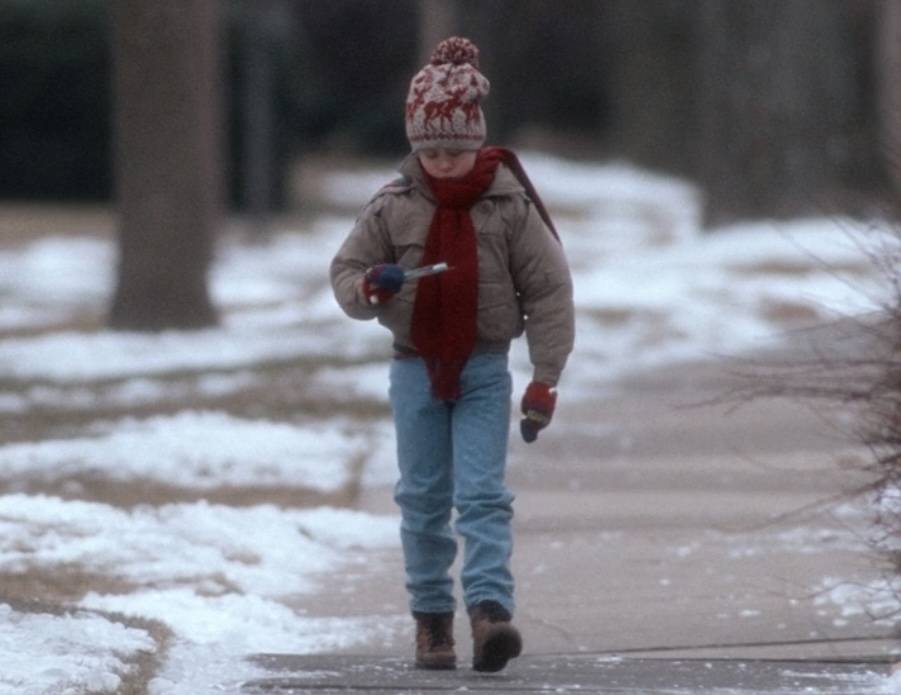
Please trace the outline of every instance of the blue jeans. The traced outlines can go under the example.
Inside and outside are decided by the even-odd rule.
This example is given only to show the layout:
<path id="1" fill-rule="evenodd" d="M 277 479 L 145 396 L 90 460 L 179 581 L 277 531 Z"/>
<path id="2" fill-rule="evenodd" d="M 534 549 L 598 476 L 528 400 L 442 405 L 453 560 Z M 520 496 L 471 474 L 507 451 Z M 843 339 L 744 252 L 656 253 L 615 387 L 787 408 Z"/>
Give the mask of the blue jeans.
<path id="1" fill-rule="evenodd" d="M 463 596 L 467 609 L 485 600 L 497 601 L 513 614 L 513 578 L 509 568 L 512 549 L 513 495 L 504 484 L 509 428 L 512 385 L 506 354 L 484 353 L 471 356 L 460 377 L 461 397 L 452 403 L 433 398 L 425 363 L 419 358 L 394 358 L 390 373 L 390 395 L 395 421 L 400 477 L 395 489 L 395 499 L 402 513 L 401 534 L 411 611 L 433 613 L 454 611 L 453 581 L 449 572 L 457 552 L 457 539 L 451 528 L 452 508 L 458 511 L 454 530 L 465 540 L 462 573 Z"/>

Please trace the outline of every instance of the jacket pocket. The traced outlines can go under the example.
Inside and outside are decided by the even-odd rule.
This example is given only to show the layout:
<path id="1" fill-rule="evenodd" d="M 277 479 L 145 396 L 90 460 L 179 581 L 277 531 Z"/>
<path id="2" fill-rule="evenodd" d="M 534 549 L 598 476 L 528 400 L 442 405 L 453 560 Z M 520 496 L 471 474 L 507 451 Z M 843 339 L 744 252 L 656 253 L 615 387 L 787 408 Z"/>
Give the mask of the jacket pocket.
<path id="1" fill-rule="evenodd" d="M 492 342 L 504 341 L 509 340 L 521 334 L 523 329 L 523 322 L 517 299 L 512 284 L 501 282 L 481 282 L 479 288 L 478 319 L 477 318 L 478 335 L 481 340 Z"/>
<path id="2" fill-rule="evenodd" d="M 424 251 L 424 247 L 428 232 L 429 222 L 421 215 L 408 214 L 395 221 L 385 220 L 389 227 L 389 233 L 393 249 L 395 262 L 407 269 L 412 269 L 420 264 Z"/>

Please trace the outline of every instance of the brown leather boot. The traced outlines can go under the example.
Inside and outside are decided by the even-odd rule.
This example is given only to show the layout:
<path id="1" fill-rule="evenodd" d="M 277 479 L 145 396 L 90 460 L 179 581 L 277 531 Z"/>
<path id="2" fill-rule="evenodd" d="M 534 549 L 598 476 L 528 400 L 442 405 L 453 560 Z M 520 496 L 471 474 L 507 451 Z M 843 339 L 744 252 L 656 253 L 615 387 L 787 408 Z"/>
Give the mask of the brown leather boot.
<path id="1" fill-rule="evenodd" d="M 484 601 L 470 609 L 473 643 L 473 669 L 482 672 L 494 672 L 502 670 L 510 659 L 519 656 L 522 650 L 522 641 L 520 633 L 511 623 L 512 615 L 496 601 Z"/>
<path id="2" fill-rule="evenodd" d="M 435 614 L 415 612 L 413 614 L 416 621 L 416 666 L 423 669 L 442 670 L 456 669 L 456 657 L 454 649 L 453 626 L 453 613 L 439 613 Z"/>

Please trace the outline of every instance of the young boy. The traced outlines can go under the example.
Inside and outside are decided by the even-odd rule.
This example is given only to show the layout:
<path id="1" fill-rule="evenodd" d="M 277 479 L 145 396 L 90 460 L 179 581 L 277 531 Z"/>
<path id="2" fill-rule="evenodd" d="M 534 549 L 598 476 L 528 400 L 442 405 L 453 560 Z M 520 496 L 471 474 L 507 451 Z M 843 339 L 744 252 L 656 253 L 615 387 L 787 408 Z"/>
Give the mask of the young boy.
<path id="1" fill-rule="evenodd" d="M 535 373 L 522 399 L 523 435 L 529 442 L 551 419 L 557 398 L 555 388 L 574 342 L 574 317 L 571 279 L 562 248 L 545 209 L 512 151 L 484 147 L 485 124 L 479 101 L 488 94 L 489 84 L 478 68 L 478 49 L 467 39 L 454 37 L 439 43 L 429 63 L 412 80 L 406 104 L 406 131 L 413 151 L 400 168 L 403 178 L 382 188 L 367 206 L 331 264 L 331 280 L 337 301 L 350 317 L 376 319 L 393 333 L 395 357 L 390 368 L 390 398 L 394 416 L 400 477 L 394 493 L 402 515 L 401 533 L 410 605 L 416 624 L 416 665 L 422 668 L 455 669 L 453 626 L 455 603 L 450 569 L 458 548 L 450 523 L 453 507 L 457 512 L 455 530 L 465 541 L 461 580 L 464 600 L 471 620 L 474 669 L 497 672 L 522 650 L 521 636 L 512 624 L 514 583 L 511 571 L 513 496 L 504 484 L 512 389 L 507 360 L 511 340 L 525 332 Z M 411 269 L 446 262 L 448 270 L 415 279 L 405 276 Z"/>

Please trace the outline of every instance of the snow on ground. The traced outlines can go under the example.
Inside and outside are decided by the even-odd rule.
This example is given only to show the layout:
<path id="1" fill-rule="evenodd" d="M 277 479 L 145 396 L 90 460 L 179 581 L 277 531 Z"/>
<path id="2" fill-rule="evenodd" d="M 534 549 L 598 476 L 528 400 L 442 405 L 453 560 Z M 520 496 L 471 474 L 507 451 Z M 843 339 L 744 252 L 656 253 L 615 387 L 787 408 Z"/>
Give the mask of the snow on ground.
<path id="1" fill-rule="evenodd" d="M 181 408 L 173 414 L 90 421 L 92 411 L 118 411 L 242 393 L 270 385 L 259 366 L 302 365 L 308 397 L 335 404 L 386 403 L 388 336 L 375 322 L 350 321 L 336 307 L 327 282 L 328 262 L 352 224 L 357 207 L 394 173 L 386 169 L 323 178 L 324 194 L 349 212 L 313 221 L 307 229 L 282 229 L 264 245 L 223 238 L 211 276 L 212 295 L 224 314 L 220 328 L 188 333 L 173 331 L 150 335 L 78 328 L 80 317 L 102 315 L 112 290 L 115 251 L 111 241 L 77 235 L 46 238 L 0 252 L 0 413 L 21 416 L 71 412 L 89 421 L 48 439 L 0 445 L 0 481 L 10 483 L 29 477 L 103 476 L 115 480 L 149 480 L 189 487 L 302 484 L 328 492 L 345 484 L 352 461 L 367 458 L 363 484 L 386 484 L 393 476 L 391 428 L 383 409 L 368 419 L 322 416 L 289 423 Z M 131 655 L 154 647 L 148 635 L 90 611 L 118 611 L 163 621 L 176 636 L 151 692 L 157 695 L 204 694 L 261 674 L 241 656 L 262 651 L 311 652 L 344 646 L 396 628 L 389 620 L 327 620 L 299 614 L 289 606 L 289 595 L 314 589 L 315 577 L 342 572 L 365 559 L 366 550 L 396 544 L 396 519 L 332 509 L 288 510 L 266 505 L 236 508 L 200 502 L 123 510 L 99 503 L 12 494 L 0 497 L 0 572 L 47 574 L 81 570 L 113 578 L 119 585 L 87 592 L 72 615 L 24 614 L 0 605 L 0 693 L 21 693 L 24 679 L 35 692 L 82 692 L 115 687 Z M 621 164 L 591 165 L 529 153 L 522 159 L 556 218 L 574 275 L 578 327 L 577 346 L 561 385 L 561 397 L 579 399 L 634 370 L 748 350 L 777 343 L 787 330 L 872 308 L 881 296 L 865 251 L 852 240 L 866 231 L 853 222 L 828 218 L 736 225 L 710 233 L 700 227 L 700 198 L 691 185 Z M 513 351 L 514 378 L 519 389 L 530 378 L 526 350 L 521 340 Z M 853 598 L 832 588 L 829 600 L 851 606 Z M 781 539 L 797 546 L 817 539 Z"/>
<path id="2" fill-rule="evenodd" d="M 896 695 L 901 692 L 901 668 L 893 672 L 886 680 L 884 685 L 886 694 Z"/>
<path id="3" fill-rule="evenodd" d="M 363 638 L 396 626 L 373 621 L 310 618 L 299 614 L 284 603 L 292 596 L 315 589 L 311 575 L 326 575 L 366 561 L 365 550 L 397 544 L 397 519 L 338 509 L 287 510 L 265 505 L 243 509 L 200 503 L 118 510 L 107 505 L 36 496 L 10 495 L 0 497 L 0 574 L 63 574 L 79 569 L 118 579 L 127 590 L 116 593 L 89 592 L 80 602 L 81 608 L 158 619 L 175 632 L 174 660 L 155 683 L 154 693 L 204 693 L 211 684 L 260 674 L 240 657 L 254 652 L 312 652 L 351 645 Z M 117 627 L 101 618 L 68 630 L 73 618 L 44 616 L 30 620 L 20 616 L 14 625 L 36 654 L 67 654 L 46 667 L 36 659 L 36 678 L 55 673 L 58 680 L 42 692 L 61 692 L 70 681 L 88 688 L 76 664 L 96 665 L 96 680 L 108 689 L 118 667 L 117 652 L 150 648 L 130 633 L 113 642 L 104 635 Z M 18 632 L 0 630 L 0 661 L 20 659 Z M 59 642 L 61 633 L 82 646 L 63 650 Z M 21 691 L 3 689 L 5 672 L 0 668 L 0 693 Z M 203 664 L 200 674 L 192 672 L 190 664 Z M 217 660 L 220 668 L 208 671 Z"/>
<path id="4" fill-rule="evenodd" d="M 348 483 L 350 477 L 349 464 L 369 451 L 371 440 L 341 420 L 304 426 L 238 418 L 221 412 L 185 412 L 172 416 L 159 416 L 143 420 L 130 418 L 97 426 L 106 431 L 100 435 L 13 444 L 0 446 L 0 480 L 47 479 L 81 475 L 96 475 L 116 480 L 150 480 L 186 488 L 247 485 L 272 486 L 291 484 L 326 492 L 337 490 Z"/>
<path id="5" fill-rule="evenodd" d="M 392 546 L 396 541 L 396 520 L 392 517 L 375 517 L 358 512 L 321 507 L 309 510 L 286 510 L 268 504 L 242 509 L 203 502 L 139 508 L 127 511 L 100 504 L 37 496 L 11 495 L 0 497 L 0 571 L 21 572 L 85 568 L 161 592 L 189 587 L 205 595 L 222 595 L 233 591 L 269 597 L 307 591 L 312 587 L 306 575 L 326 572 L 346 562 L 355 561 L 354 552 L 364 548 Z"/>
<path id="6" fill-rule="evenodd" d="M 80 611 L 61 616 L 39 613 L 21 613 L 4 604 L 0 605 L 0 692 L 21 695 L 43 695 L 47 694 L 74 695 L 85 692 L 114 692 L 122 683 L 121 676 L 134 667 L 125 660 L 141 651 L 153 652 L 156 648 L 154 640 L 143 630 L 127 627 L 87 611 Z"/>
<path id="7" fill-rule="evenodd" d="M 125 409 L 137 406 L 172 401 L 181 401 L 193 395 L 204 397 L 228 396 L 258 383 L 258 379 L 251 371 L 240 371 L 226 374 L 201 374 L 192 380 L 166 381 L 158 379 L 138 377 L 111 384 L 71 385 L 52 384 L 32 385 L 0 395 L 0 413 L 19 414 L 34 410 L 80 411 L 101 408 Z"/>
<path id="8" fill-rule="evenodd" d="M 820 586 L 816 588 L 816 605 L 826 605 L 835 606 L 840 609 L 842 618 L 858 615 L 865 615 L 873 619 L 875 624 L 888 625 L 895 625 L 901 612 L 901 581 L 895 576 L 888 576 L 884 578 L 862 582 L 851 582 L 847 580 L 833 577 L 825 578 Z"/>

